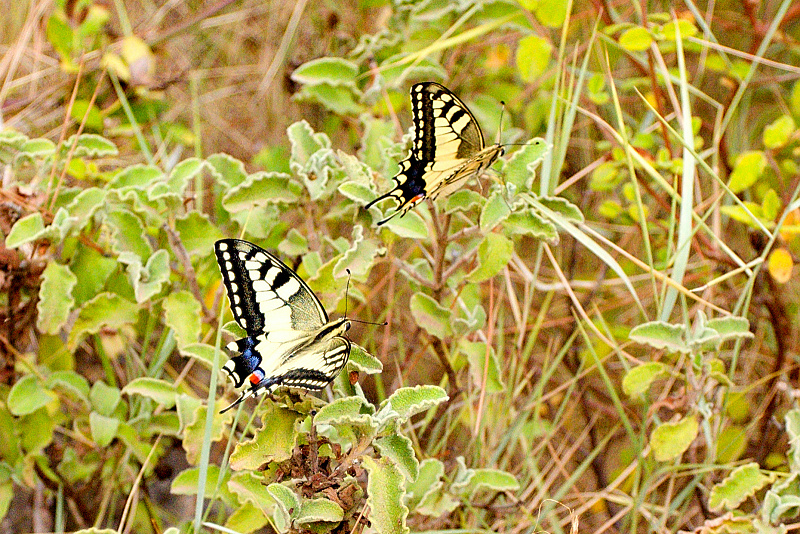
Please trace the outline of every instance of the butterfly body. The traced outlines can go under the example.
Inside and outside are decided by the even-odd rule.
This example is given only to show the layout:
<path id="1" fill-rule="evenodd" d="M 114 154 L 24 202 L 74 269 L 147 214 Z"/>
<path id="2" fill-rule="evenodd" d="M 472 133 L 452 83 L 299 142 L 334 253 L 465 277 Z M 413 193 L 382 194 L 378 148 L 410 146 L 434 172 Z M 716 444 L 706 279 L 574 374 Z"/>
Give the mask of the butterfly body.
<path id="1" fill-rule="evenodd" d="M 227 344 L 228 350 L 240 353 L 232 358 L 222 367 L 236 388 L 249 381 L 250 385 L 237 401 L 222 411 L 227 410 L 249 397 L 270 391 L 279 385 L 314 390 L 323 389 L 338 373 L 348 360 L 351 344 L 343 335 L 350 327 L 351 322 L 344 317 L 331 321 L 321 303 L 304 281 L 292 270 L 267 251 L 249 242 L 235 239 L 224 239 L 215 243 L 215 252 L 227 291 L 234 319 L 246 331 L 247 336 Z"/>
<path id="2" fill-rule="evenodd" d="M 393 198 L 397 203 L 396 210 L 377 224 L 382 225 L 397 214 L 403 215 L 417 204 L 426 198 L 436 199 L 440 195 L 446 196 L 463 186 L 465 181 L 490 167 L 504 152 L 503 147 L 497 144 L 486 147 L 483 134 L 475 118 L 464 103 L 444 86 L 434 82 L 422 82 L 412 86 L 410 90 L 415 134 L 412 148 L 408 157 L 400 162 L 400 170 L 393 179 L 396 187 L 365 205 L 366 209 L 386 198 Z"/>

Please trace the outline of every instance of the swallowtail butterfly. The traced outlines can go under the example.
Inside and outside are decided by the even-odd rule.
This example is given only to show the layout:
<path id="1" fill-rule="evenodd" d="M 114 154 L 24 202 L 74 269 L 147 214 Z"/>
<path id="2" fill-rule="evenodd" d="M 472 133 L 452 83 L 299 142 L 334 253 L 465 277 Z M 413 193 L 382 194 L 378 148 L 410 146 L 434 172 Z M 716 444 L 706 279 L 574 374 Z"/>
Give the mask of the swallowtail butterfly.
<path id="1" fill-rule="evenodd" d="M 381 200 L 391 197 L 397 202 L 396 210 L 377 224 L 381 226 L 397 214 L 403 215 L 417 204 L 426 198 L 434 199 L 441 195 L 447 196 L 461 187 L 465 181 L 491 166 L 494 161 L 505 152 L 499 143 L 486 147 L 483 135 L 477 121 L 465 104 L 447 88 L 435 82 L 422 82 L 412 86 L 410 91 L 414 129 L 414 141 L 409 156 L 400 163 L 400 171 L 393 179 L 396 187 L 365 205 L 365 210 Z"/>
<path id="2" fill-rule="evenodd" d="M 249 379 L 249 388 L 223 412 L 237 405 L 249 397 L 270 391 L 279 386 L 285 386 L 313 390 L 322 389 L 334 379 L 348 359 L 352 343 L 342 335 L 352 326 L 348 319 L 342 318 L 331 321 L 319 300 L 305 282 L 292 270 L 272 254 L 250 242 L 236 239 L 223 239 L 215 243 L 215 253 L 227 291 L 234 319 L 247 332 L 247 337 L 229 343 L 226 348 L 239 354 L 231 358 L 223 367 L 236 388 L 240 387 Z"/>

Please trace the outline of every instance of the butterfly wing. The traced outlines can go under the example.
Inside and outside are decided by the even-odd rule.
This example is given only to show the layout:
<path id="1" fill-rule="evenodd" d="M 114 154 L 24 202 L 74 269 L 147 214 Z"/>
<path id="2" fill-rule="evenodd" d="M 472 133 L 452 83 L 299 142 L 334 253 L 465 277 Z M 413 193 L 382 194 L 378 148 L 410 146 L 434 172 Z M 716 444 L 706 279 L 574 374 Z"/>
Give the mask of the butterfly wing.
<path id="1" fill-rule="evenodd" d="M 486 149 L 482 132 L 477 121 L 464 103 L 444 86 L 434 82 L 425 82 L 412 85 L 411 97 L 415 136 L 410 155 L 400 163 L 400 171 L 393 179 L 396 187 L 366 205 L 366 209 L 383 199 L 391 197 L 397 201 L 396 211 L 377 224 L 381 225 L 397 214 L 404 214 L 427 197 L 435 198 L 441 194 L 449 194 L 460 187 L 464 181 L 491 165 L 504 150 L 498 144 Z"/>
<path id="2" fill-rule="evenodd" d="M 291 387 L 312 390 L 321 390 L 336 377 L 347 361 L 351 348 L 351 342 L 346 338 L 336 335 L 334 337 L 312 344 L 291 355 L 269 374 L 258 368 L 251 376 L 251 386 L 233 403 L 221 411 L 221 414 L 249 398 L 268 392 L 279 386 Z M 341 331 L 347 328 L 343 326 Z"/>
<path id="3" fill-rule="evenodd" d="M 223 368 L 236 387 L 240 387 L 257 370 L 264 372 L 276 369 L 290 353 L 308 343 L 310 334 L 328 322 L 328 316 L 318 299 L 304 281 L 292 270 L 271 253 L 249 242 L 236 239 L 224 239 L 215 243 L 215 252 L 229 298 L 234 319 L 249 334 L 245 338 L 229 343 L 227 349 L 240 353 L 228 361 Z"/>

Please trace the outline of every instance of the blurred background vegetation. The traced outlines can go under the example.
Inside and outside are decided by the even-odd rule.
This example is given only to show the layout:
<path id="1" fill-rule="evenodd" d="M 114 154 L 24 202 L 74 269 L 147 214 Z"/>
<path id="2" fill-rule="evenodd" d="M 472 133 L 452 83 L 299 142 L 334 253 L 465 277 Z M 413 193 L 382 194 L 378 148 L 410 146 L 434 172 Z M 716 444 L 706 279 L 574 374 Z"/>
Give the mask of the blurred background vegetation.
<path id="1" fill-rule="evenodd" d="M 210 425 L 200 400 L 214 402 L 213 354 L 222 295 L 211 246 L 216 238 L 243 236 L 276 251 L 310 283 L 333 316 L 345 312 L 343 268 L 354 270 L 349 317 L 390 323 L 386 330 L 355 324 L 350 336 L 382 362 L 384 372 L 359 378 L 366 398 L 376 406 L 403 385 L 439 384 L 451 399 L 401 426 L 419 460 L 437 459 L 444 467 L 436 503 L 424 502 L 412 476 L 398 531 L 507 532 L 580 532 L 783 531 L 800 515 L 800 453 L 795 442 L 800 293 L 796 273 L 800 219 L 800 4 L 784 2 L 382 1 L 349 2 L 32 0 L 5 4 L 0 26 L 0 153 L 4 173 L 0 202 L 3 374 L 0 390 L 0 496 L 1 532 L 64 531 L 93 526 L 156 533 L 200 521 L 190 478 L 175 477 L 222 464 L 252 425 L 217 416 Z M 360 207 L 388 186 L 406 149 L 411 119 L 407 88 L 422 79 L 442 82 L 469 104 L 490 141 L 499 134 L 509 144 L 543 136 L 552 148 L 537 168 L 523 166 L 521 204 L 535 224 L 508 214 L 485 225 L 485 197 L 499 189 L 489 178 L 467 184 L 470 193 L 421 207 L 382 231 Z M 275 512 L 249 509 L 240 485 L 230 484 L 206 502 L 209 522 L 241 528 L 385 531 L 379 522 L 366 527 L 364 500 L 353 499 L 354 514 L 336 525 L 276 525 Z M 517 485 L 457 493 L 459 477 L 472 468 L 508 471 Z M 507 156 L 493 174 L 512 183 L 522 157 Z M 275 481 L 275 474 L 250 467 L 247 474 L 259 484 Z M 563 199 L 583 214 L 570 219 L 555 212 Z"/>

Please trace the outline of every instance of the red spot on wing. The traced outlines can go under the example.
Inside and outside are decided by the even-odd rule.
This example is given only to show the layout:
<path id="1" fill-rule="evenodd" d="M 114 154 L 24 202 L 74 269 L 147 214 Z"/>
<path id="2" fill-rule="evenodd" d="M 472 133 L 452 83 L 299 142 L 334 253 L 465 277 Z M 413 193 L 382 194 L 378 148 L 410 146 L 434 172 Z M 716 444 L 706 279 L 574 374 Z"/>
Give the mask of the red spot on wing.
<path id="1" fill-rule="evenodd" d="M 250 375 L 249 379 L 251 383 L 251 384 L 256 385 L 261 382 L 264 378 L 265 374 L 263 370 L 259 368 L 258 368 Z"/>

